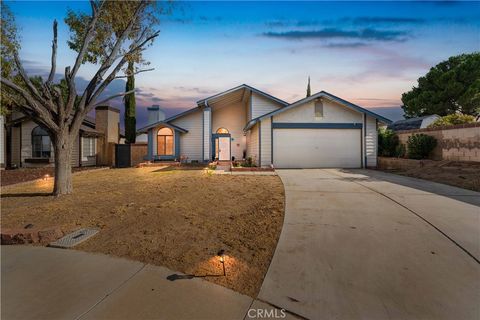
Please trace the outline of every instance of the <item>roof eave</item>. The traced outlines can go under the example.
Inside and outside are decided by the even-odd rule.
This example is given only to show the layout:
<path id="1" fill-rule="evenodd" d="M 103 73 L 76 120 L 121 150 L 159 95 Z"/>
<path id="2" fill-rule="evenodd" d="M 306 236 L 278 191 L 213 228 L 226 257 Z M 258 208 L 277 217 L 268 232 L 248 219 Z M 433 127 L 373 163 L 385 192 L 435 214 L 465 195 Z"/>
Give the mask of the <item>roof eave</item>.
<path id="1" fill-rule="evenodd" d="M 388 125 L 393 122 L 386 118 L 368 110 L 333 95 L 329 93 L 324 91 L 320 91 L 320 92 L 305 98 L 299 100 L 285 107 L 271 112 L 261 116 L 256 119 L 260 120 L 266 118 L 293 108 L 300 105 L 318 98 L 323 97 L 327 98 L 356 111 L 367 114 L 377 119 L 381 122 Z"/>
<path id="2" fill-rule="evenodd" d="M 148 132 L 148 130 L 156 127 L 160 125 L 163 125 L 168 127 L 176 131 L 178 131 L 182 133 L 188 133 L 188 130 L 185 129 L 169 123 L 164 120 L 165 121 L 158 121 L 156 122 L 141 128 L 136 131 L 137 134 L 146 133 Z"/>
<path id="3" fill-rule="evenodd" d="M 284 106 L 290 105 L 288 103 L 282 100 L 262 91 L 252 87 L 246 84 L 243 84 L 238 86 L 224 91 L 206 98 L 197 101 L 197 105 L 200 107 L 206 106 L 207 105 L 209 100 L 222 96 L 243 88 L 243 89 L 247 89 L 275 101 L 280 104 Z"/>

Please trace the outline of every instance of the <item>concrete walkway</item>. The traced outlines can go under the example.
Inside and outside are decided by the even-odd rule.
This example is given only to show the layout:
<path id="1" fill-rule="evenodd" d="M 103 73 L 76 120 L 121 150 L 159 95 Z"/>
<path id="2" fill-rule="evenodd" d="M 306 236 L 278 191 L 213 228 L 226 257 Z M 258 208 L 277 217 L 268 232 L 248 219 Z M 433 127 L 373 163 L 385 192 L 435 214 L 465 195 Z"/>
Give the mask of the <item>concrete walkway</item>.
<path id="1" fill-rule="evenodd" d="M 286 212 L 284 225 L 276 251 L 259 295 L 259 299 L 288 310 L 309 319 L 480 319 L 480 206 L 480 193 L 469 191 L 421 180 L 367 170 L 313 170 L 278 170 L 286 191 Z"/>
<path id="2" fill-rule="evenodd" d="M 1 319 L 73 319 L 244 319 L 253 302 L 251 298 L 228 289 L 199 279 L 169 281 L 165 278 L 175 272 L 164 268 L 147 265 L 137 262 L 101 255 L 69 250 L 27 246 L 1 246 Z"/>

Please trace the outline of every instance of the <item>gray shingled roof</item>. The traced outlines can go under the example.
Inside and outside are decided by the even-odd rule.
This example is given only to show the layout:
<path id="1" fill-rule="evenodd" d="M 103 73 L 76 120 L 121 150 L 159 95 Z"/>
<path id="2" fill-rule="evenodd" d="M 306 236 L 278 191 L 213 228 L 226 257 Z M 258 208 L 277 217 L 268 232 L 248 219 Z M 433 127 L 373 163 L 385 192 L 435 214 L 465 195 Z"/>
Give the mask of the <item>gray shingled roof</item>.
<path id="1" fill-rule="evenodd" d="M 422 123 L 424 119 L 425 119 L 432 116 L 431 115 L 427 115 L 427 116 L 405 119 L 406 120 L 400 120 L 390 124 L 387 128 L 394 131 L 412 130 L 421 128 Z"/>

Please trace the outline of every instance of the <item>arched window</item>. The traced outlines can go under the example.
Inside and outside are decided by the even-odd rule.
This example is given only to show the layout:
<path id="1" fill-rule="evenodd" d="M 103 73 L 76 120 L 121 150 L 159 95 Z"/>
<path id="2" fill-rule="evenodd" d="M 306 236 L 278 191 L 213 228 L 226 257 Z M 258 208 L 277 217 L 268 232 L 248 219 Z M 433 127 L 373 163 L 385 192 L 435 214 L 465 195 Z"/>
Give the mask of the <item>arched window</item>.
<path id="1" fill-rule="evenodd" d="M 230 132 L 225 128 L 220 128 L 215 132 L 218 134 L 227 134 Z"/>
<path id="2" fill-rule="evenodd" d="M 323 116 L 323 103 L 321 99 L 317 99 L 319 100 L 315 100 L 315 117 L 318 118 L 322 118 Z"/>
<path id="3" fill-rule="evenodd" d="M 51 142 L 50 138 L 48 134 L 44 129 L 37 125 L 32 131 L 32 156 L 38 158 L 50 158 L 51 154 Z"/>
<path id="4" fill-rule="evenodd" d="M 157 154 L 160 155 L 173 155 L 173 144 L 174 146 L 173 137 L 173 131 L 169 128 L 165 127 L 158 130 L 157 141 Z"/>

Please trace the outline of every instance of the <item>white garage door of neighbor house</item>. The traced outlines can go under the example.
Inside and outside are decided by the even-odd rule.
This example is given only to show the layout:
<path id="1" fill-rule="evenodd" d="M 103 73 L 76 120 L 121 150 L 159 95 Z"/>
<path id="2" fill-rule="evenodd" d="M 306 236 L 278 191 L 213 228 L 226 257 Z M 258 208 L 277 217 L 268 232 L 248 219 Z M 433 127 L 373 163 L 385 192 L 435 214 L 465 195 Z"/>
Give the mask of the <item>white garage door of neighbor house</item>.
<path id="1" fill-rule="evenodd" d="M 275 168 L 361 168 L 361 130 L 357 129 L 274 129 L 273 134 L 273 160 Z"/>

